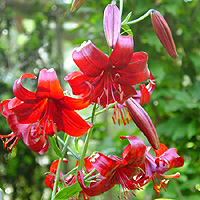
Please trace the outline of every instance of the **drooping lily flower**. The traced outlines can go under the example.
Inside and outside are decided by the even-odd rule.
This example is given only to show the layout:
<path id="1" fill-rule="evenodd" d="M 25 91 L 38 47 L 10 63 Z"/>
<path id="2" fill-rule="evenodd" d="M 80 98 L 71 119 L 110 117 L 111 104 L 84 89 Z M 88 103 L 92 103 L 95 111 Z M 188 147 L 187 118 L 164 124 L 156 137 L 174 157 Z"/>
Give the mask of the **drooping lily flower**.
<path id="1" fill-rule="evenodd" d="M 165 180 L 168 179 L 173 178 L 178 178 L 180 177 L 180 173 L 178 173 L 170 175 L 164 175 L 164 173 L 173 168 L 177 168 L 183 166 L 184 162 L 183 158 L 181 157 L 177 154 L 177 149 L 173 148 L 168 149 L 165 145 L 160 143 L 160 148 L 157 150 L 153 149 L 154 153 L 155 151 L 155 157 L 150 154 L 151 147 L 147 147 L 145 161 L 140 167 L 143 169 L 135 178 L 131 180 L 131 183 L 134 183 L 136 181 L 142 186 L 146 184 L 152 179 L 154 185 L 154 189 L 158 195 L 160 195 L 160 191 L 162 187 L 165 191 L 169 180 Z M 166 179 L 162 179 L 161 177 L 166 178 Z"/>
<path id="2" fill-rule="evenodd" d="M 80 69 L 82 71 L 73 72 L 67 75 L 65 78 L 69 83 L 72 89 L 73 94 L 82 96 L 80 97 L 88 96 L 88 92 L 90 88 L 93 88 L 93 91 L 90 96 L 91 102 L 100 104 L 104 107 L 111 103 L 116 101 L 121 104 L 127 99 L 133 95 L 137 94 L 137 93 L 133 86 L 149 78 L 150 74 L 147 64 L 148 57 L 146 53 L 140 52 L 133 53 L 133 39 L 131 35 L 127 36 L 119 36 L 116 44 L 110 56 L 108 57 L 96 47 L 91 41 L 85 42 L 80 47 L 75 49 L 72 55 L 74 61 Z"/>
<path id="3" fill-rule="evenodd" d="M 154 28 L 156 34 L 158 38 L 169 55 L 174 59 L 176 59 L 178 56 L 176 50 L 175 44 L 173 39 L 171 31 L 165 19 L 164 18 L 158 11 L 155 10 L 151 12 L 151 16 L 152 24 Z"/>
<path id="4" fill-rule="evenodd" d="M 120 185 L 122 186 L 125 198 L 128 199 L 129 196 L 127 190 L 131 190 L 134 195 L 132 189 L 140 189 L 135 183 L 131 184 L 129 183 L 133 176 L 138 175 L 138 168 L 144 161 L 146 148 L 144 144 L 141 140 L 134 136 L 122 136 L 121 139 L 129 139 L 130 144 L 126 146 L 122 154 L 122 158 L 115 156 L 107 156 L 99 152 L 97 152 L 84 161 L 86 165 L 91 166 L 96 169 L 96 171 L 100 173 L 100 177 L 96 177 L 100 179 L 100 181 L 93 182 L 87 187 L 84 182 L 83 172 L 79 171 L 77 177 L 80 185 L 85 193 L 89 196 L 95 196 L 107 191 L 111 188 L 116 184 Z"/>
<path id="5" fill-rule="evenodd" d="M 49 144 L 47 136 L 43 134 L 43 130 L 39 131 L 37 124 L 20 124 L 17 120 L 17 118 L 13 111 L 8 108 L 8 105 L 11 100 L 10 99 L 2 102 L 1 101 L 0 108 L 1 114 L 5 117 L 9 126 L 12 131 L 10 134 L 6 135 L 0 135 L 0 139 L 1 138 L 3 142 L 4 148 L 6 148 L 9 150 L 16 147 L 18 141 L 22 138 L 27 147 L 39 154 L 44 154 L 48 149 Z M 16 97 L 14 101 L 17 101 Z"/>
<path id="6" fill-rule="evenodd" d="M 18 100 L 17 102 L 15 98 L 9 102 L 8 107 L 13 111 L 17 118 L 17 121 L 22 124 L 29 124 L 36 123 L 38 128 L 39 128 L 39 132 L 43 131 L 45 135 L 49 135 L 51 136 L 56 133 L 57 129 L 66 133 L 71 136 L 78 137 L 86 133 L 91 126 L 78 115 L 74 110 L 79 110 L 84 108 L 88 106 L 89 102 L 82 99 L 75 99 L 64 95 L 63 91 L 58 80 L 55 70 L 51 68 L 52 69 L 41 69 L 38 80 L 38 86 L 36 92 L 33 92 L 28 90 L 22 86 L 22 80 L 28 78 L 32 79 L 36 79 L 36 76 L 32 74 L 25 74 L 15 81 L 13 88 L 13 91 Z"/>

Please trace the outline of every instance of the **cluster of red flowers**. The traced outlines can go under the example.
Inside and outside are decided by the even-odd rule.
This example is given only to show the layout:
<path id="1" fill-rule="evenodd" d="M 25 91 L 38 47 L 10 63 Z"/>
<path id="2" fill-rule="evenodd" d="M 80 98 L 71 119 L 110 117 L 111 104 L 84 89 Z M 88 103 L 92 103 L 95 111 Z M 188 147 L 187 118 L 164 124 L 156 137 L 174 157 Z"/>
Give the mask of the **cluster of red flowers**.
<path id="1" fill-rule="evenodd" d="M 54 69 L 42 69 L 39 75 L 37 88 L 36 92 L 29 91 L 22 86 L 22 79 L 36 79 L 35 75 L 26 73 L 16 80 L 13 87 L 14 98 L 1 102 L 0 107 L 0 112 L 6 119 L 9 126 L 12 131 L 9 135 L 0 135 L 5 148 L 11 149 L 16 146 L 18 140 L 22 138 L 27 147 L 36 152 L 42 154 L 46 152 L 49 145 L 48 140 L 48 136 L 52 137 L 58 131 L 62 131 L 71 136 L 76 137 L 84 135 L 93 125 L 88 123 L 79 116 L 74 110 L 80 110 L 85 108 L 90 104 L 98 104 L 105 108 L 111 103 L 117 102 L 114 107 L 113 119 L 114 123 L 119 122 L 128 123 L 132 119 L 147 138 L 152 147 L 146 147 L 140 139 L 134 136 L 124 136 L 120 139 L 128 139 L 129 143 L 123 151 L 122 158 L 115 156 L 107 156 L 99 152 L 97 152 L 85 158 L 85 167 L 77 172 L 77 176 L 71 175 L 63 178 L 62 173 L 60 180 L 66 187 L 74 184 L 78 181 L 82 189 L 80 192 L 86 200 L 90 196 L 96 196 L 110 189 L 117 184 L 121 186 L 123 190 L 125 199 L 129 199 L 128 189 L 135 195 L 133 190 L 140 189 L 152 179 L 154 184 L 154 190 L 159 194 L 162 187 L 165 189 L 168 181 L 160 178 L 178 178 L 180 174 L 168 175 L 162 175 L 171 168 L 181 167 L 185 161 L 177 154 L 174 148 L 168 149 L 164 144 L 160 144 L 158 138 L 155 128 L 150 118 L 141 105 L 149 103 L 151 95 L 155 87 L 155 80 L 149 69 L 147 64 L 148 56 L 145 52 L 134 52 L 134 44 L 132 35 L 125 36 L 120 35 L 121 23 L 120 12 L 116 5 L 111 4 L 106 7 L 104 14 L 104 29 L 107 42 L 112 51 L 111 55 L 107 56 L 96 47 L 91 41 L 85 42 L 79 47 L 75 48 L 72 55 L 74 61 L 80 70 L 69 74 L 64 78 L 70 84 L 73 94 L 80 97 L 77 99 L 64 95 L 63 91 L 61 87 Z M 152 11 L 152 21 L 157 35 L 164 47 L 171 57 L 176 58 L 177 56 L 170 30 L 164 18 L 156 11 Z M 50 172 L 46 177 L 45 184 L 52 189 L 58 164 L 57 160 L 52 163 L 50 168 Z M 84 181 L 84 175 L 92 172 L 93 180 L 86 185 Z M 141 84 L 144 81 L 149 81 L 149 85 Z M 150 149 L 153 149 L 155 156 L 150 154 Z M 135 89 L 139 83 L 140 90 Z"/>

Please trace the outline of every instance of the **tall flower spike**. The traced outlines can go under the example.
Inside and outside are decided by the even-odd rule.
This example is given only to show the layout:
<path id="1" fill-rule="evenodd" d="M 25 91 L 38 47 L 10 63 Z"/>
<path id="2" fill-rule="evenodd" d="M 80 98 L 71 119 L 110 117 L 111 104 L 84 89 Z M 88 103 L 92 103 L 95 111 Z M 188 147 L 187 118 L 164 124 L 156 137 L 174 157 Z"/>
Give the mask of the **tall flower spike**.
<path id="1" fill-rule="evenodd" d="M 126 105 L 130 115 L 132 119 L 140 130 L 142 131 L 147 138 L 149 142 L 154 149 L 158 149 L 159 147 L 159 142 L 155 128 L 150 118 L 146 112 L 133 98 L 128 98 L 130 99 L 126 100 Z"/>
<path id="2" fill-rule="evenodd" d="M 104 30 L 106 39 L 109 46 L 113 49 L 115 46 L 118 38 L 120 34 L 121 25 L 121 21 L 120 12 L 117 6 L 112 4 L 109 4 L 106 8 L 104 12 Z"/>
<path id="3" fill-rule="evenodd" d="M 70 12 L 71 10 L 71 12 L 75 12 L 87 1 L 85 0 L 74 0 L 72 4 Z"/>
<path id="4" fill-rule="evenodd" d="M 169 55 L 174 59 L 176 59 L 178 56 L 176 50 L 176 49 L 172 35 L 172 34 L 168 25 L 166 21 L 162 15 L 157 11 L 155 10 L 156 11 L 152 11 L 151 16 L 152 24 L 154 28 L 156 34 L 158 38 Z"/>

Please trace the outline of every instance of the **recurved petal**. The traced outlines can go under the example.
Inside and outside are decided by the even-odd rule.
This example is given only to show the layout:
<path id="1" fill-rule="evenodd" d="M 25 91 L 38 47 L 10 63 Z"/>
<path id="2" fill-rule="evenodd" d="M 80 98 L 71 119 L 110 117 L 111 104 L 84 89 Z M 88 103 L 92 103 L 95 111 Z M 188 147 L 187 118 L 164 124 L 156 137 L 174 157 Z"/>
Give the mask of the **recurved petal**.
<path id="1" fill-rule="evenodd" d="M 109 58 L 109 65 L 117 69 L 121 69 L 127 66 L 131 59 L 133 54 L 133 48 L 134 50 L 133 43 L 133 39 L 131 35 L 127 35 L 129 36 L 119 36 L 116 44 Z"/>
<path id="2" fill-rule="evenodd" d="M 61 87 L 56 73 L 54 69 L 52 68 L 50 69 L 42 69 L 40 72 L 38 80 L 38 85 L 36 93 L 36 96 L 39 98 L 45 98 L 62 99 L 64 96 L 63 91 Z"/>
<path id="3" fill-rule="evenodd" d="M 155 160 L 156 163 L 159 167 L 163 165 L 160 165 L 160 161 L 161 163 L 163 159 L 164 160 L 166 161 L 166 159 L 168 164 L 167 166 L 167 170 L 171 169 L 172 168 L 177 168 L 183 166 L 184 162 L 184 159 L 180 156 L 177 154 L 177 150 L 175 148 L 171 148 L 169 149 L 165 152 L 160 157 Z"/>
<path id="4" fill-rule="evenodd" d="M 135 136 L 120 136 L 121 139 L 128 139 L 130 143 L 129 145 L 124 148 L 122 155 L 123 159 L 123 163 L 127 162 L 129 164 L 135 164 L 133 165 L 138 166 L 142 164 L 144 160 L 145 156 L 146 147 L 143 142 L 143 141 L 138 138 Z"/>
<path id="5" fill-rule="evenodd" d="M 112 49 L 114 48 L 118 38 L 120 34 L 121 25 L 121 21 L 120 12 L 117 6 L 112 4 L 109 4 L 106 8 L 104 12 L 104 30 L 106 39 L 108 44 Z"/>
<path id="6" fill-rule="evenodd" d="M 13 91 L 15 96 L 19 99 L 23 101 L 35 100 L 36 98 L 36 96 L 34 92 L 28 90 L 22 86 L 22 80 L 28 78 L 32 79 L 36 79 L 37 77 L 35 75 L 28 73 L 24 73 L 26 74 L 23 74 L 20 78 L 16 80 L 13 86 Z"/>
<path id="7" fill-rule="evenodd" d="M 87 96 L 90 92 L 91 89 L 90 84 L 88 81 L 86 76 L 80 71 L 76 71 L 69 73 L 64 79 L 69 82 L 71 89 L 72 87 L 72 91 L 74 95 L 78 95 Z"/>
<path id="8" fill-rule="evenodd" d="M 132 119 L 138 127 L 144 134 L 147 138 L 150 144 L 151 144 L 154 149 L 158 149 L 159 147 L 159 142 L 155 128 L 150 118 L 146 112 L 133 98 L 128 98 L 130 99 L 126 100 L 126 105 L 130 115 Z"/>
<path id="9" fill-rule="evenodd" d="M 108 68 L 108 62 L 109 60 L 107 56 L 102 52 L 90 41 L 86 42 L 85 42 L 79 47 L 74 49 L 72 56 L 73 59 L 79 68 L 85 75 L 93 77 L 100 75 L 102 72 L 102 70 Z"/>
<path id="10" fill-rule="evenodd" d="M 8 107 L 8 103 L 12 100 L 10 99 L 6 100 L 5 100 L 0 103 L 0 111 L 1 115 L 5 117 L 5 118 L 9 116 L 8 115 L 12 114 L 12 112 Z"/>
<path id="11" fill-rule="evenodd" d="M 169 55 L 174 59 L 176 59 L 178 56 L 176 50 L 176 49 L 172 35 L 171 31 L 166 21 L 162 15 L 157 11 L 153 11 L 151 14 L 152 25 L 153 25 L 155 32 L 158 38 Z"/>
<path id="12" fill-rule="evenodd" d="M 93 182 L 87 187 L 84 182 L 84 178 L 83 173 L 82 171 L 78 171 L 77 179 L 81 187 L 85 193 L 89 196 L 96 196 L 101 194 L 107 191 L 112 188 L 115 184 L 112 180 L 111 178 L 106 178 L 101 180 L 97 182 Z"/>
<path id="13" fill-rule="evenodd" d="M 90 162 L 93 167 L 103 176 L 106 177 L 110 175 L 121 163 L 121 159 L 114 159 L 114 157 L 112 157 L 112 158 L 105 155 L 99 152 L 97 152 L 93 154 L 90 157 Z"/>

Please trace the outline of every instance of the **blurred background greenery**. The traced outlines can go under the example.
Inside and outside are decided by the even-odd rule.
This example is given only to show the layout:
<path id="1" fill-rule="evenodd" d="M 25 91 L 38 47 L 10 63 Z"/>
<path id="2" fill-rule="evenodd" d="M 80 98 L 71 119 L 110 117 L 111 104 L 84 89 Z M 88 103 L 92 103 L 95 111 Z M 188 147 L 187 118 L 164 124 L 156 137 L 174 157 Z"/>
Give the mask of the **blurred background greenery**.
<path id="1" fill-rule="evenodd" d="M 130 26 L 134 37 L 135 51 L 146 51 L 149 56 L 149 67 L 156 79 L 156 88 L 152 96 L 150 104 L 144 106 L 155 124 L 160 141 L 168 147 L 176 147 L 179 155 L 184 157 L 185 163 L 182 168 L 173 170 L 169 173 L 181 172 L 180 178 L 169 182 L 166 193 L 163 189 L 159 198 L 153 190 L 153 185 L 149 184 L 143 191 L 136 191 L 137 197 L 131 198 L 137 200 L 171 199 L 182 200 L 186 199 L 193 200 L 199 200 L 200 194 L 200 118 L 200 30 L 200 0 L 124 0 L 123 20 L 130 11 L 132 11 L 131 20 L 139 17 L 152 8 L 161 12 L 167 21 L 172 31 L 179 56 L 177 60 L 172 60 L 166 53 L 155 34 L 149 17 L 137 24 Z M 80 10 L 74 14 L 70 13 L 71 0 L 0 0 L 0 101 L 13 97 L 12 86 L 15 80 L 25 72 L 38 74 L 41 68 L 55 68 L 64 89 L 71 93 L 69 86 L 63 79 L 67 73 L 77 69 L 71 58 L 71 53 L 74 47 L 79 46 L 84 40 L 90 40 L 105 53 L 109 52 L 103 31 L 103 11 L 110 0 L 88 0 Z M 49 171 L 50 164 L 54 159 L 58 159 L 50 146 L 48 153 L 40 156 L 30 150 L 20 141 L 11 153 L 4 149 L 1 142 L 0 147 L 0 187 L 4 192 L 4 200 L 36 200 L 40 199 L 49 200 L 52 191 L 44 186 L 45 172 Z M 132 122 L 125 126 L 114 125 L 111 119 L 112 110 L 97 118 L 88 154 L 94 151 L 100 151 L 107 154 L 114 154 L 120 156 L 127 143 L 119 140 L 119 135 L 137 135 L 148 144 L 144 137 Z M 110 191 L 98 197 L 90 198 L 96 200 L 118 199 L 118 185 Z M 0 115 L 0 134 L 8 134 L 10 131 L 4 118 Z M 75 159 L 68 156 L 70 163 L 62 170 L 67 171 L 75 165 Z M 25 83 L 28 88 L 36 88 L 36 81 L 29 80 Z M 80 114 L 86 117 L 90 115 L 90 107 Z M 83 142 L 82 137 L 79 141 L 80 149 Z M 72 140 L 71 148 L 76 149 Z"/>

